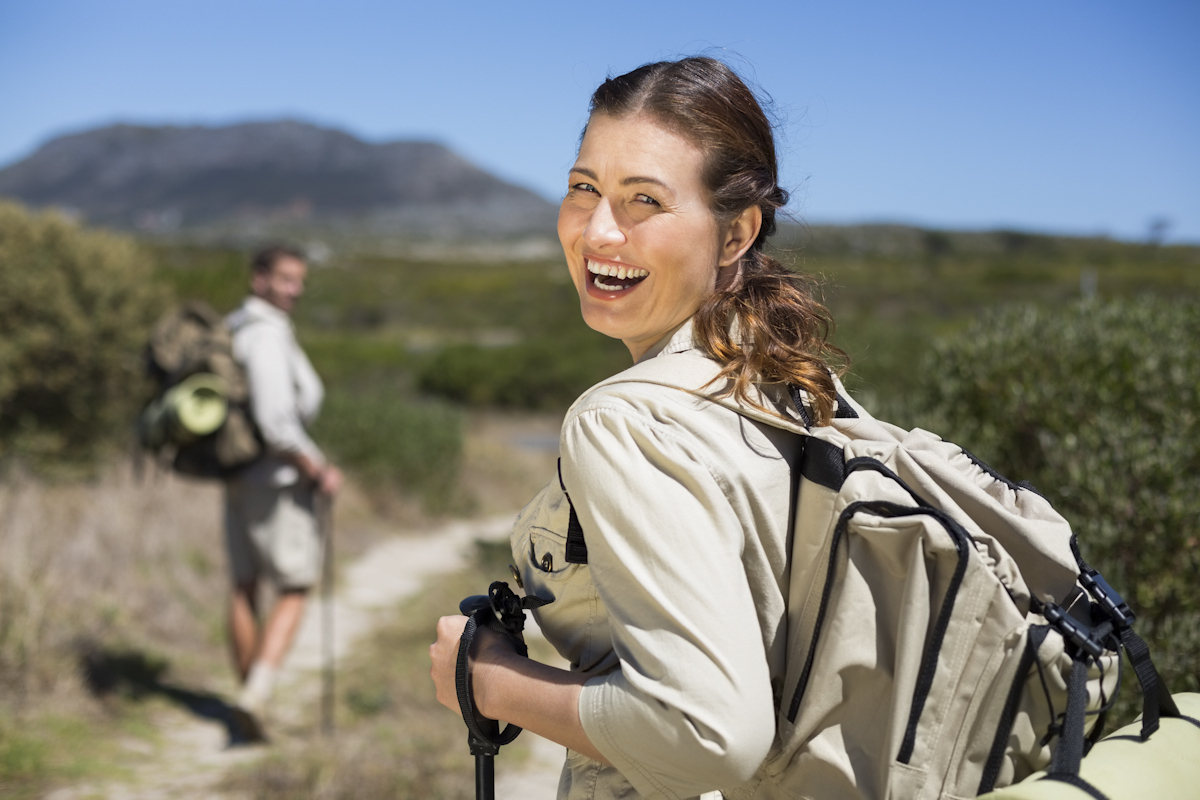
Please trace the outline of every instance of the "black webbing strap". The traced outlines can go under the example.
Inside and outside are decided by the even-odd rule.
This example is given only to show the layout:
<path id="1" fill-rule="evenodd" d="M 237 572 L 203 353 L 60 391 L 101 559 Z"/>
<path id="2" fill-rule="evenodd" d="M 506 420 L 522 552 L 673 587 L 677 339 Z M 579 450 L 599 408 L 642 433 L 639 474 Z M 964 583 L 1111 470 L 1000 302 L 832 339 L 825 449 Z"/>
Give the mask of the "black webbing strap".
<path id="1" fill-rule="evenodd" d="M 1131 627 L 1126 627 L 1120 631 L 1121 640 L 1132 664 L 1143 694 L 1143 712 L 1141 734 L 1143 740 L 1147 739 L 1158 729 L 1160 716 L 1179 717 L 1180 713 L 1173 699 L 1164 684 L 1150 657 L 1149 648 L 1143 639 L 1135 633 Z"/>
<path id="2" fill-rule="evenodd" d="M 814 420 L 810 411 L 810 405 L 807 397 L 803 391 L 796 386 L 789 384 L 788 389 L 791 399 L 805 427 L 809 428 L 813 427 Z"/>
<path id="3" fill-rule="evenodd" d="M 858 414 L 850 404 L 848 400 L 839 393 L 837 396 L 837 408 L 836 406 L 834 417 L 843 419 L 847 418 L 851 418 L 855 419 L 860 418 Z"/>
<path id="4" fill-rule="evenodd" d="M 1087 657 L 1085 653 L 1079 652 L 1073 657 L 1071 671 L 1068 681 L 1068 696 L 1064 722 L 1048 773 L 1052 776 L 1078 776 L 1084 752 L 1084 726 L 1088 697 L 1088 674 Z"/>
<path id="5" fill-rule="evenodd" d="M 1080 582 L 1108 617 L 1119 637 L 1120 641 L 1132 664 L 1143 695 L 1143 709 L 1141 737 L 1145 741 L 1158 729 L 1160 717 L 1181 717 L 1179 710 L 1151 659 L 1149 648 L 1145 642 L 1132 628 L 1135 618 L 1128 604 L 1104 579 L 1102 575 L 1093 568 L 1083 559 L 1076 536 L 1072 535 L 1070 545 L 1080 570 Z"/>
<path id="6" fill-rule="evenodd" d="M 847 472 L 847 462 L 842 448 L 818 438 L 811 436 L 803 438 L 801 473 L 807 480 L 835 491 L 840 490 L 846 478 Z"/>
<path id="7" fill-rule="evenodd" d="M 561 488 L 568 501 L 569 515 L 567 537 L 564 556 L 567 563 L 588 564 L 588 552 L 583 530 L 562 478 L 561 463 L 561 457 L 558 461 L 558 476 Z"/>
<path id="8" fill-rule="evenodd" d="M 789 384 L 787 388 L 791 399 L 805 427 L 812 428 L 814 423 L 811 400 L 808 394 L 794 384 Z M 837 393 L 832 416 L 837 419 L 859 419 L 858 413 L 843 395 Z"/>

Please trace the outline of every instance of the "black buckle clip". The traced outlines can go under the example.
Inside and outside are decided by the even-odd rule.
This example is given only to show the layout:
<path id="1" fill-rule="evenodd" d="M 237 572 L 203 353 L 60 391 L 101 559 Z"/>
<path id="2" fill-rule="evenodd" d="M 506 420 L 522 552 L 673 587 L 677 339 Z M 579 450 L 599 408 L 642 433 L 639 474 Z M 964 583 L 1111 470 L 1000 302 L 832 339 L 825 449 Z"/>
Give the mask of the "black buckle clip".
<path id="1" fill-rule="evenodd" d="M 1135 616 L 1123 597 L 1108 584 L 1100 573 L 1093 571 L 1084 571 L 1080 577 L 1080 582 L 1092 597 L 1102 608 L 1118 629 L 1124 629 L 1130 627 L 1135 620 Z"/>
<path id="2" fill-rule="evenodd" d="M 1104 651 L 1104 645 L 1092 635 L 1092 630 L 1071 616 L 1060 606 L 1052 602 L 1044 604 L 1042 612 L 1046 618 L 1065 638 L 1094 659 L 1098 658 Z"/>

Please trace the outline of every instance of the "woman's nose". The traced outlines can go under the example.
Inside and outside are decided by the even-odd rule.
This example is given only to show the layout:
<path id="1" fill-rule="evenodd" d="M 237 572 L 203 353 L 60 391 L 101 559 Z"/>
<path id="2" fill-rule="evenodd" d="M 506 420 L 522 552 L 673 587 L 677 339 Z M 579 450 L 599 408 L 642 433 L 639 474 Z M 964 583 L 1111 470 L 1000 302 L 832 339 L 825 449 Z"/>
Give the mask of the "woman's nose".
<path id="1" fill-rule="evenodd" d="M 626 238 L 616 219 L 611 206 L 607 199 L 601 199 L 592 212 L 584 232 L 585 243 L 590 247 L 598 249 L 623 244 Z"/>

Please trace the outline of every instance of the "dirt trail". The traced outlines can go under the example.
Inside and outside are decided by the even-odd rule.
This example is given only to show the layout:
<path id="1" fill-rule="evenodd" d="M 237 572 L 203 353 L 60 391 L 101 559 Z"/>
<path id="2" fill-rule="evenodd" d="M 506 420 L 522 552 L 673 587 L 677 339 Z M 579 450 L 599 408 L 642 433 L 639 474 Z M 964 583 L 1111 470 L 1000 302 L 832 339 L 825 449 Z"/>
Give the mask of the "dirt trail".
<path id="1" fill-rule="evenodd" d="M 429 534 L 398 536 L 382 541 L 343 569 L 334 602 L 334 659 L 342 660 L 387 611 L 420 589 L 428 579 L 462 569 L 474 539 L 500 539 L 507 535 L 514 513 L 450 523 Z M 155 746 L 130 741 L 131 773 L 128 780 L 73 786 L 48 793 L 49 800 L 152 800 L 177 797 L 186 800 L 229 797 L 217 788 L 230 767 L 261 757 L 267 750 L 260 747 L 229 748 L 226 727 L 218 721 L 203 719 L 180 708 L 164 709 L 156 721 L 161 735 Z M 271 725 L 296 726 L 320 699 L 323 656 L 320 602 L 312 602 L 293 648 L 283 668 L 271 713 Z M 497 797 L 501 800 L 554 798 L 563 757 L 563 748 L 526 732 L 522 737 L 531 750 L 531 757 L 516 770 L 501 759 L 497 763 Z M 226 696 L 234 694 L 231 682 Z"/>

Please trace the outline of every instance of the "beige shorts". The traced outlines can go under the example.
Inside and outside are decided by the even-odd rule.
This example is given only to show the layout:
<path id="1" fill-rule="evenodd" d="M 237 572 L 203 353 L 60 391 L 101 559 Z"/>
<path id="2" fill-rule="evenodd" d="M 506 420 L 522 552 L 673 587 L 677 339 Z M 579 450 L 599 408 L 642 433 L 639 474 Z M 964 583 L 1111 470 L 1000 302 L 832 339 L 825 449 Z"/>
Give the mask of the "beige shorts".
<path id="1" fill-rule="evenodd" d="M 314 509 L 314 491 L 306 486 L 271 487 L 232 482 L 226 485 L 225 523 L 227 547 L 234 585 L 248 585 L 262 578 L 270 579 L 281 590 L 310 588 L 318 582 L 321 572 L 322 542 Z"/>

